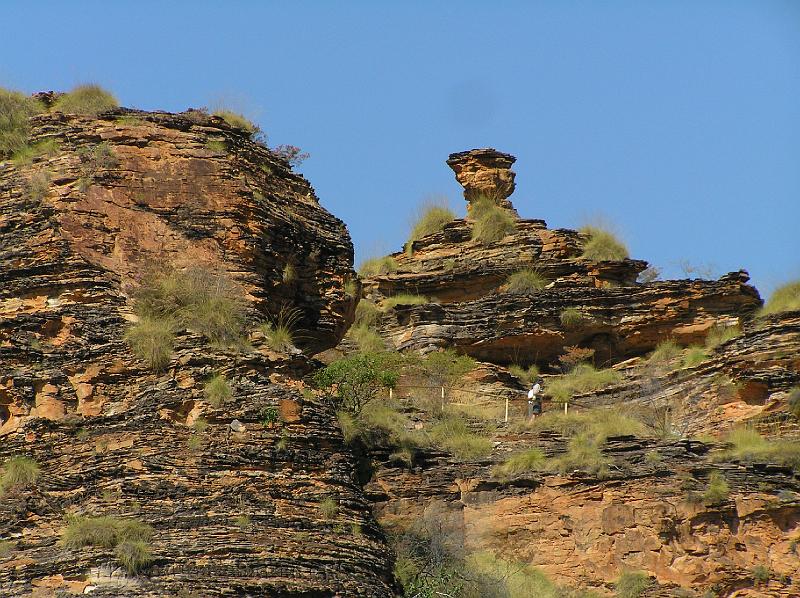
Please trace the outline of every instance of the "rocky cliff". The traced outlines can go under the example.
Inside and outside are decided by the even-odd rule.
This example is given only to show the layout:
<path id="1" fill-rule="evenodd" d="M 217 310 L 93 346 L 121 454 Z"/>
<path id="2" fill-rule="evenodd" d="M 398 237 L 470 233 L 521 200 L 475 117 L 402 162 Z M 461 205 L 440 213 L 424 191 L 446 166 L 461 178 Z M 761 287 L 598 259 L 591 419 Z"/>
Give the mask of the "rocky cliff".
<path id="1" fill-rule="evenodd" d="M 424 354 L 445 348 L 479 359 L 477 370 L 447 388 L 440 411 L 463 412 L 468 425 L 492 443 L 481 457 L 465 457 L 431 444 L 418 446 L 410 463 L 401 463 L 388 452 L 375 451 L 376 472 L 366 489 L 383 524 L 407 526 L 431 513 L 444 513 L 471 550 L 489 550 L 513 561 L 536 565 L 556 579 L 608 595 L 622 572 L 639 570 L 651 577 L 643 596 L 800 596 L 796 547 L 800 534 L 799 425 L 786 404 L 791 389 L 800 383 L 800 313 L 794 312 L 754 318 L 762 300 L 743 270 L 712 280 L 636 281 L 648 263 L 623 257 L 596 260 L 585 251 L 590 239 L 584 232 L 548 229 L 542 220 L 519 219 L 508 198 L 514 188 L 513 157 L 488 149 L 453 154 L 448 161 L 465 190 L 468 217 L 448 223 L 390 257 L 391 268 L 363 279 L 365 297 L 380 307 L 374 328 L 391 349 Z M 562 382 L 566 359 L 577 354 L 611 370 L 601 388 L 573 388 L 568 397 L 572 416 L 558 416 L 562 404 L 549 401 L 548 388 Z M 515 216 L 515 226 L 489 244 L 475 238 L 474 203 L 488 198 Z M 537 365 L 545 378 L 545 418 L 526 423 L 523 386 L 504 367 Z M 417 430 L 435 430 L 437 412 L 421 413 L 417 388 L 400 386 L 401 408 Z M 537 288 L 512 290 L 510 277 L 520 271 L 536 271 Z M 740 428 L 757 450 L 733 437 Z M 503 400 L 510 397 L 510 421 L 504 421 Z M 717 343 L 711 338 L 727 330 Z"/>
<path id="2" fill-rule="evenodd" d="M 0 163 L 0 458 L 8 475 L 16 458 L 38 470 L 16 484 L 6 476 L 0 503 L 0 592 L 4 596 L 49 596 L 70 593 L 116 596 L 180 596 L 267 595 L 294 596 L 385 596 L 395 594 L 389 550 L 355 479 L 355 463 L 329 410 L 303 391 L 299 378 L 312 367 L 302 352 L 270 350 L 261 333 L 248 333 L 236 347 L 214 342 L 188 325 L 177 329 L 170 360 L 158 373 L 132 354 L 124 334 L 137 319 L 131 297 L 153 269 L 193 267 L 235 288 L 245 316 L 245 331 L 288 312 L 296 332 L 294 344 L 307 353 L 335 345 L 349 326 L 356 300 L 344 291 L 352 277 L 352 245 L 343 223 L 321 208 L 311 186 L 282 159 L 222 119 L 197 110 L 174 114 L 117 109 L 92 117 L 51 112 L 32 118 L 30 143 L 49 150 L 28 159 Z M 118 544 L 84 534 L 76 543 L 65 542 L 65 530 L 75 522 L 118 530 L 121 522 L 151 538 L 143 574 L 133 575 Z M 204 389 L 213 374 L 227 378 L 230 397 L 215 403 Z M 145 550 L 134 542 L 126 550 Z"/>

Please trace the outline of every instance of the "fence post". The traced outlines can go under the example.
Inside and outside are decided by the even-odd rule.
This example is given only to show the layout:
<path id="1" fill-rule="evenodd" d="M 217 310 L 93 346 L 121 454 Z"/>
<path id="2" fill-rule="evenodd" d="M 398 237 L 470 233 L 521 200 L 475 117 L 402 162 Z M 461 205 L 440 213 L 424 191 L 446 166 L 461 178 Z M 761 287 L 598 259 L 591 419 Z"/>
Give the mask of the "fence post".
<path id="1" fill-rule="evenodd" d="M 565 401 L 564 404 L 564 413 L 566 416 L 568 407 L 568 402 Z"/>
<path id="2" fill-rule="evenodd" d="M 445 397 L 445 393 L 444 386 L 442 386 L 441 389 L 441 395 L 442 405 L 441 409 L 443 413 L 444 410 L 445 403 L 444 401 Z"/>
<path id="3" fill-rule="evenodd" d="M 393 398 L 393 391 L 392 387 L 389 387 L 389 399 L 392 400 Z"/>
<path id="4" fill-rule="evenodd" d="M 509 400 L 507 396 L 505 399 L 505 417 L 504 422 L 506 423 L 508 422 L 509 406 Z"/>

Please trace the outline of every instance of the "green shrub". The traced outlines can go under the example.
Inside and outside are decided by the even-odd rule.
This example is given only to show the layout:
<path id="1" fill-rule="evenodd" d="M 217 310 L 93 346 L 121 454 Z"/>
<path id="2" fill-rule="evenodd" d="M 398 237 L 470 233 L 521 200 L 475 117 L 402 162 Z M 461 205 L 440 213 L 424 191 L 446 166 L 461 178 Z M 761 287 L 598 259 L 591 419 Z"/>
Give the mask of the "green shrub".
<path id="1" fill-rule="evenodd" d="M 696 345 L 692 345 L 687 348 L 682 361 L 682 366 L 685 368 L 695 367 L 708 359 L 708 353 L 704 347 Z"/>
<path id="2" fill-rule="evenodd" d="M 619 261 L 627 258 L 629 254 L 627 247 L 610 231 L 600 226 L 593 225 L 591 226 L 584 226 L 579 230 L 582 234 L 588 237 L 581 257 L 595 261 Z"/>
<path id="3" fill-rule="evenodd" d="M 669 339 L 660 342 L 650 356 L 648 362 L 651 364 L 659 365 L 667 363 L 673 360 L 682 354 L 682 349 L 673 340 Z"/>
<path id="4" fill-rule="evenodd" d="M 357 304 L 353 326 L 359 326 L 372 327 L 379 322 L 381 315 L 381 311 L 373 302 L 366 300 L 362 300 Z"/>
<path id="5" fill-rule="evenodd" d="M 142 317 L 139 322 L 129 328 L 125 336 L 133 352 L 138 358 L 147 363 L 152 370 L 156 372 L 163 371 L 169 363 L 172 354 L 175 337 L 175 325 L 172 320 L 146 317 Z"/>
<path id="6" fill-rule="evenodd" d="M 227 124 L 234 128 L 244 131 L 247 135 L 251 137 L 260 132 L 260 128 L 241 114 L 227 109 L 221 109 L 212 113 L 213 115 L 223 119 Z"/>
<path id="7" fill-rule="evenodd" d="M 611 460 L 604 456 L 600 447 L 598 439 L 592 437 L 588 434 L 580 434 L 571 438 L 568 443 L 567 450 L 564 454 L 549 459 L 546 467 L 564 474 L 570 473 L 576 470 L 584 471 L 602 478 L 608 474 L 608 468 Z"/>
<path id="8" fill-rule="evenodd" d="M 789 311 L 800 310 L 800 281 L 794 281 L 785 284 L 774 290 L 766 304 L 761 311 L 759 315 L 764 315 Z"/>
<path id="9" fill-rule="evenodd" d="M 369 277 L 395 273 L 398 269 L 398 264 L 395 258 L 391 256 L 386 256 L 382 257 L 370 258 L 361 262 L 358 269 L 358 272 L 361 277 Z"/>
<path id="10" fill-rule="evenodd" d="M 608 369 L 598 370 L 588 364 L 580 363 L 570 372 L 557 378 L 550 380 L 545 389 L 546 393 L 558 402 L 568 402 L 574 395 L 599 390 L 619 382 L 621 378 L 618 372 Z"/>
<path id="11" fill-rule="evenodd" d="M 384 312 L 392 309 L 398 305 L 420 305 L 429 303 L 431 301 L 424 296 L 408 294 L 400 294 L 384 299 L 381 303 L 381 308 Z"/>
<path id="12" fill-rule="evenodd" d="M 224 140 L 214 139 L 208 139 L 205 144 L 206 149 L 214 153 L 221 154 L 227 153 L 227 144 Z"/>
<path id="13" fill-rule="evenodd" d="M 588 319 L 576 308 L 567 308 L 562 311 L 559 316 L 561 324 L 567 329 L 576 329 L 585 325 Z"/>
<path id="14" fill-rule="evenodd" d="M 618 579 L 615 584 L 616 593 L 618 598 L 638 598 L 652 585 L 652 581 L 646 573 L 637 571 L 631 571 L 629 572 L 624 572 Z"/>
<path id="15" fill-rule="evenodd" d="M 757 584 L 766 584 L 772 578 L 772 573 L 768 567 L 761 565 L 757 565 L 752 569 L 752 573 L 753 579 Z"/>
<path id="16" fill-rule="evenodd" d="M 349 356 L 334 362 L 314 373 L 312 379 L 317 388 L 325 390 L 327 398 L 337 410 L 342 409 L 356 416 L 360 414 L 365 405 L 376 397 L 386 388 L 394 388 L 398 379 L 398 373 L 393 365 L 383 353 L 364 353 Z"/>
<path id="17" fill-rule="evenodd" d="M 319 502 L 319 510 L 323 517 L 327 520 L 333 520 L 338 515 L 339 507 L 336 501 L 332 497 L 328 497 L 323 499 Z"/>
<path id="18" fill-rule="evenodd" d="M 461 355 L 451 348 L 439 351 L 431 352 L 425 357 L 419 365 L 419 367 L 430 382 L 436 386 L 443 386 L 451 384 L 455 381 L 474 369 L 477 365 L 474 359 L 466 355 Z"/>
<path id="19" fill-rule="evenodd" d="M 543 277 L 540 273 L 534 270 L 526 269 L 512 274 L 508 279 L 506 283 L 506 292 L 514 294 L 529 294 L 543 289 L 547 284 L 547 279 Z"/>
<path id="20" fill-rule="evenodd" d="M 260 328 L 265 338 L 267 344 L 273 351 L 280 352 L 286 352 L 294 347 L 293 333 L 289 327 L 285 325 L 275 325 L 271 323 L 263 323 Z"/>
<path id="21" fill-rule="evenodd" d="M 412 246 L 413 242 L 433 233 L 443 230 L 444 226 L 457 218 L 456 214 L 445 204 L 429 202 L 422 206 L 412 227 L 410 235 L 407 244 L 409 251 Z"/>
<path id="22" fill-rule="evenodd" d="M 118 107 L 118 101 L 114 96 L 97 85 L 90 84 L 76 87 L 69 92 L 59 97 L 53 106 L 52 110 L 69 114 L 78 114 L 82 115 L 95 116 L 101 113 Z"/>
<path id="23" fill-rule="evenodd" d="M 350 412 L 343 410 L 339 410 L 337 413 L 337 417 L 342 434 L 345 442 L 349 444 L 359 437 L 361 433 L 360 421 L 353 416 Z"/>
<path id="24" fill-rule="evenodd" d="M 513 364 L 508 369 L 511 374 L 516 377 L 526 386 L 531 386 L 539 376 L 539 369 L 535 364 L 528 367 L 527 369 L 519 365 Z"/>
<path id="25" fill-rule="evenodd" d="M 710 474 L 707 486 L 702 496 L 703 500 L 710 505 L 715 505 L 723 503 L 728 499 L 730 492 L 730 488 L 723 474 L 717 471 L 715 471 Z"/>
<path id="26" fill-rule="evenodd" d="M 176 326 L 184 326 L 200 333 L 217 345 L 230 345 L 242 342 L 245 323 L 245 308 L 242 291 L 223 275 L 201 267 L 195 267 L 184 270 L 168 270 L 149 274 L 134 294 L 134 311 L 142 318 L 163 321 L 162 327 L 169 322 Z"/>
<path id="27" fill-rule="evenodd" d="M 645 456 L 645 461 L 650 464 L 657 464 L 663 462 L 663 456 L 659 451 L 655 450 L 650 450 Z"/>
<path id="28" fill-rule="evenodd" d="M 462 419 L 450 416 L 444 418 L 432 427 L 430 431 L 431 437 L 436 444 L 449 452 L 458 460 L 465 461 L 477 459 L 487 455 L 491 452 L 492 444 L 489 439 L 479 436 L 470 430 Z"/>
<path id="29" fill-rule="evenodd" d="M 360 325 L 351 328 L 348 332 L 348 337 L 352 339 L 358 346 L 359 350 L 363 353 L 376 353 L 385 350 L 386 345 L 383 339 L 377 331 L 367 326 Z"/>
<path id="30" fill-rule="evenodd" d="M 742 461 L 766 463 L 774 463 L 790 467 L 796 471 L 800 471 L 800 441 L 788 440 L 768 440 L 762 437 L 757 431 L 746 428 L 737 428 L 728 433 L 724 439 L 731 446 L 714 455 L 716 460 L 729 460 L 733 459 Z"/>
<path id="31" fill-rule="evenodd" d="M 136 575 L 152 563 L 153 559 L 150 547 L 145 541 L 139 540 L 125 540 L 116 545 L 114 552 L 118 561 L 129 575 Z"/>
<path id="32" fill-rule="evenodd" d="M 35 158 L 42 156 L 46 156 L 51 157 L 57 154 L 60 148 L 60 141 L 51 138 L 39 141 L 29 145 L 26 144 L 13 153 L 12 160 L 16 165 L 26 165 L 32 163 Z"/>
<path id="33" fill-rule="evenodd" d="M 489 198 L 482 198 L 472 202 L 470 209 L 470 215 L 475 221 L 472 228 L 472 239 L 484 245 L 490 244 L 499 241 L 516 230 L 516 221 L 512 213 L 498 205 Z"/>
<path id="34" fill-rule="evenodd" d="M 117 166 L 120 163 L 111 146 L 108 142 L 103 142 L 92 146 L 86 146 L 79 149 L 77 153 L 82 163 L 82 172 L 86 178 L 90 178 L 96 176 L 99 171 L 111 169 Z"/>
<path id="35" fill-rule="evenodd" d="M 40 170 L 32 174 L 26 185 L 27 194 L 30 200 L 38 202 L 45 198 L 49 190 L 52 178 L 51 173 L 47 170 Z"/>
<path id="36" fill-rule="evenodd" d="M 494 475 L 502 477 L 507 477 L 516 474 L 543 469 L 545 464 L 546 459 L 544 453 L 539 448 L 532 448 L 511 456 L 493 470 Z"/>
<path id="37" fill-rule="evenodd" d="M 737 337 L 741 334 L 741 328 L 738 326 L 729 326 L 725 327 L 719 326 L 714 326 L 708 333 L 705 340 L 705 348 L 712 349 Z"/>
<path id="38" fill-rule="evenodd" d="M 789 391 L 787 402 L 790 411 L 796 418 L 800 418 L 800 387 L 795 387 Z"/>
<path id="39" fill-rule="evenodd" d="M 218 374 L 207 381 L 204 387 L 204 393 L 209 403 L 215 407 L 220 407 L 231 400 L 233 396 L 232 390 L 224 375 Z"/>
<path id="40" fill-rule="evenodd" d="M 40 475 L 40 470 L 38 464 L 33 460 L 27 457 L 21 456 L 10 457 L 3 465 L 0 476 L 0 496 L 10 489 L 25 488 L 35 484 Z"/>
<path id="41" fill-rule="evenodd" d="M 44 111 L 44 106 L 38 101 L 21 93 L 0 87 L 0 157 L 10 155 L 21 150 L 27 146 L 29 138 L 30 129 L 29 118 Z"/>

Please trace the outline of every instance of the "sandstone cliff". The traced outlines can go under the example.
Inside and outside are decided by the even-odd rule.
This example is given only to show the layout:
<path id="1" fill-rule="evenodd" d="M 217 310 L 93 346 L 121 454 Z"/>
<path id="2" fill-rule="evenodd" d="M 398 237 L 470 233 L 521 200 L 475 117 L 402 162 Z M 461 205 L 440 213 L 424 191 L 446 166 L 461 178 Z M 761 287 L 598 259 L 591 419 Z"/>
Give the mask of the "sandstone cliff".
<path id="1" fill-rule="evenodd" d="M 123 336 L 133 320 L 131 294 L 153 266 L 202 267 L 240 290 L 249 329 L 289 308 L 296 329 L 295 344 L 308 353 L 335 345 L 350 324 L 355 301 L 344 289 L 352 277 L 352 245 L 343 223 L 321 208 L 312 188 L 279 157 L 224 120 L 195 110 L 177 114 L 118 109 L 93 117 L 50 113 L 32 118 L 31 143 L 46 141 L 50 150 L 27 163 L 0 163 L 0 460 L 23 456 L 37 463 L 41 475 L 28 486 L 6 488 L 0 502 L 0 593 L 4 596 L 51 596 L 65 592 L 112 596 L 176 596 L 270 595 L 293 596 L 386 596 L 395 594 L 389 551 L 355 480 L 355 464 L 328 409 L 303 393 L 299 377 L 312 367 L 301 353 L 274 352 L 254 333 L 239 349 L 215 345 L 191 328 L 178 329 L 172 356 L 163 373 L 154 373 L 132 353 Z M 102 516 L 139 522 L 153 527 L 152 561 L 142 575 L 127 575 L 110 547 L 65 548 L 59 541 L 69 518 Z M 230 382 L 233 397 L 215 407 L 203 391 L 211 374 L 223 374 Z"/>

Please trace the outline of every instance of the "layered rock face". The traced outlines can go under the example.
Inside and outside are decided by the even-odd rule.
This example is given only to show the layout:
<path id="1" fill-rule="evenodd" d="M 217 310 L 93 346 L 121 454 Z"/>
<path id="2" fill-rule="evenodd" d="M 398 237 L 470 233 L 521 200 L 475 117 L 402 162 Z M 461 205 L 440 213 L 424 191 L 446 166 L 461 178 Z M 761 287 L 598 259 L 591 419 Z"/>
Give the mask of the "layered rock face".
<path id="1" fill-rule="evenodd" d="M 249 326 L 274 317 L 285 307 L 297 315 L 297 345 L 308 352 L 335 346 L 351 321 L 355 301 L 343 289 L 352 276 L 352 245 L 343 223 L 321 208 L 309 184 L 276 156 L 218 118 L 199 112 L 172 114 L 119 110 L 94 118 L 55 113 L 34 118 L 33 140 L 55 139 L 58 149 L 28 165 L 0 163 L 0 461 L 25 455 L 37 463 L 42 474 L 32 486 L 7 488 L 0 500 L 0 593 L 4 596 L 51 596 L 65 592 L 112 596 L 179 596 L 267 595 L 294 596 L 394 596 L 390 553 L 355 480 L 355 464 L 329 409 L 302 394 L 298 378 L 311 367 L 305 356 L 274 353 L 257 334 L 240 350 L 216 347 L 192 330 L 179 330 L 166 372 L 156 375 L 134 356 L 123 337 L 133 319 L 129 293 L 153 266 L 200 266 L 233 281 L 246 305 Z M 139 575 L 127 575 L 110 547 L 65 548 L 58 542 L 69 516 L 116 517 L 153 526 L 152 563 Z M 230 382 L 233 398 L 215 407 L 203 388 L 212 374 L 223 374 Z"/>
<path id="2" fill-rule="evenodd" d="M 503 207 L 513 210 L 513 206 L 507 199 L 513 192 L 515 188 L 514 178 L 515 174 L 510 168 L 517 159 L 509 154 L 496 151 L 492 147 L 464 152 L 454 153 L 449 156 L 447 163 L 453 170 L 459 183 L 464 189 L 464 197 L 470 203 L 481 198 L 487 198 L 492 200 Z"/>
<path id="3" fill-rule="evenodd" d="M 762 301 L 743 270 L 717 279 L 635 282 L 648 263 L 639 260 L 595 261 L 582 256 L 588 237 L 576 231 L 547 229 L 543 220 L 516 219 L 515 231 L 488 245 L 471 239 L 471 216 L 414 242 L 413 251 L 393 254 L 397 270 L 363 280 L 365 296 L 377 303 L 399 294 L 426 295 L 428 303 L 391 306 L 381 314 L 376 329 L 393 349 L 425 353 L 447 347 L 485 362 L 448 394 L 467 388 L 481 407 L 493 408 L 499 419 L 468 422 L 475 429 L 488 429 L 493 448 L 488 457 L 460 460 L 443 450 L 422 446 L 410 466 L 402 466 L 380 451 L 375 453 L 376 473 L 366 489 L 383 524 L 415 522 L 434 512 L 451 522 L 472 550 L 488 550 L 518 562 L 533 564 L 556 578 L 609 596 L 621 571 L 645 570 L 655 583 L 643 596 L 800 596 L 796 549 L 800 536 L 800 481 L 795 468 L 764 457 L 724 457 L 724 434 L 740 425 L 759 431 L 767 438 L 797 439 L 800 427 L 786 405 L 789 391 L 800 384 L 800 312 L 753 318 Z M 548 402 L 547 389 L 570 346 L 593 350 L 596 365 L 613 367 L 619 380 L 595 391 L 577 392 L 570 399 L 571 412 L 606 406 L 621 414 L 642 413 L 654 428 L 641 436 L 612 436 L 600 445 L 610 468 L 604 475 L 589 474 L 578 465 L 565 474 L 538 470 L 500 476 L 495 469 L 510 457 L 538 448 L 546 459 L 566 455 L 572 443 L 569 435 L 522 426 L 526 408 L 523 387 L 510 379 L 503 366 L 537 364 L 545 374 L 545 413 L 562 407 Z M 742 327 L 741 334 L 705 351 L 698 363 L 683 364 L 680 356 L 662 364 L 646 357 L 660 342 L 671 339 L 679 346 L 702 345 L 711 330 Z M 455 155 L 458 181 L 468 187 L 476 181 L 494 181 L 493 166 L 482 166 L 479 157 L 495 150 L 475 150 Z M 508 276 L 523 270 L 536 270 L 546 281 L 543 289 L 509 294 Z M 730 493 L 715 502 L 701 498 L 714 475 L 726 478 Z M 402 399 L 416 426 L 422 426 L 411 389 Z M 503 399 L 510 398 L 510 423 L 503 422 Z M 754 570 L 769 570 L 769 581 L 754 581 Z M 493 194 L 508 203 L 509 186 Z M 483 188 L 478 194 L 491 197 L 494 191 Z"/>

